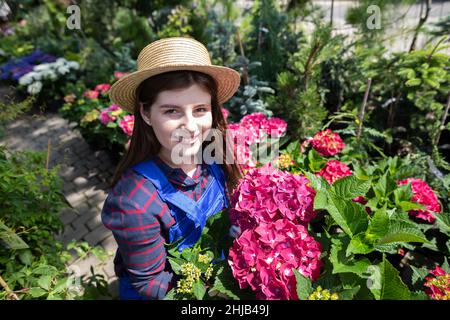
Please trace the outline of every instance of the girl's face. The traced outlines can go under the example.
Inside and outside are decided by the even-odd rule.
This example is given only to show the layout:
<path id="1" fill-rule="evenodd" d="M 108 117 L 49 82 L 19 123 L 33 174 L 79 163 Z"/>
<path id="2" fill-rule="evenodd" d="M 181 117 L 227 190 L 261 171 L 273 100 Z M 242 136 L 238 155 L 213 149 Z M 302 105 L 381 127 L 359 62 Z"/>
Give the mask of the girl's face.
<path id="1" fill-rule="evenodd" d="M 197 154 L 208 131 L 212 126 L 211 99 L 211 95 L 196 83 L 188 88 L 176 90 L 171 90 L 163 91 L 159 93 L 156 100 L 151 106 L 149 115 L 144 113 L 141 106 L 141 113 L 149 122 L 153 128 L 155 134 L 161 145 L 161 149 L 160 153 L 166 158 L 179 165 L 180 160 L 173 159 L 181 154 L 184 159 L 192 159 Z"/>

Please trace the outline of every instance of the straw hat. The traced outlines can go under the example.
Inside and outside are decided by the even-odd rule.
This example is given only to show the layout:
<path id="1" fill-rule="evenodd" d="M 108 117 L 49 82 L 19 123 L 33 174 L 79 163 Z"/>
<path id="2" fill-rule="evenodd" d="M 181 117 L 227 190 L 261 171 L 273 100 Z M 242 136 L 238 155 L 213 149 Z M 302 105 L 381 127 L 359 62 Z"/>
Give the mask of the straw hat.
<path id="1" fill-rule="evenodd" d="M 129 74 L 119 79 L 110 89 L 109 94 L 113 103 L 132 113 L 134 112 L 135 105 L 137 97 L 136 90 L 141 82 L 150 77 L 166 72 L 182 70 L 189 70 L 201 72 L 209 75 L 217 82 L 218 96 L 219 103 L 223 103 L 233 96 L 240 84 L 240 76 L 238 72 L 232 69 L 220 66 L 212 65 L 210 59 L 209 54 L 206 48 L 202 43 L 190 38 L 174 37 L 154 41 L 142 49 L 137 60 L 138 71 Z"/>

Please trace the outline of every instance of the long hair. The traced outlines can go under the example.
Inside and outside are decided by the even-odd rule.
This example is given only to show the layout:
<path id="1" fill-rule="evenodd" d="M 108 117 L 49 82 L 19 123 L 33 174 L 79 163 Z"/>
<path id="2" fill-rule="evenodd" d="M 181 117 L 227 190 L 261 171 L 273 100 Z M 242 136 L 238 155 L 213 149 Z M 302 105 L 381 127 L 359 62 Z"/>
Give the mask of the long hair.
<path id="1" fill-rule="evenodd" d="M 227 143 L 226 129 L 227 125 L 221 110 L 222 105 L 218 104 L 216 83 L 213 78 L 206 74 L 194 71 L 181 71 L 174 71 L 161 74 L 151 77 L 143 81 L 136 90 L 137 100 L 134 112 L 134 126 L 129 147 L 117 167 L 112 180 L 112 187 L 114 187 L 126 170 L 139 163 L 150 159 L 157 155 L 161 149 L 161 145 L 154 132 L 152 127 L 145 123 L 140 112 L 141 103 L 146 114 L 150 110 L 151 106 L 156 100 L 160 92 L 168 90 L 173 90 L 189 88 L 192 84 L 197 84 L 211 95 L 212 129 L 219 130 L 221 134 L 224 152 L 219 154 L 223 161 L 221 166 L 225 174 L 228 191 L 230 193 L 234 190 L 240 178 L 243 176 L 242 169 L 236 160 L 236 155 L 233 150 Z M 231 164 L 226 161 L 226 154 L 231 154 L 233 160 Z M 202 147 L 203 148 L 215 141 L 204 141 Z"/>

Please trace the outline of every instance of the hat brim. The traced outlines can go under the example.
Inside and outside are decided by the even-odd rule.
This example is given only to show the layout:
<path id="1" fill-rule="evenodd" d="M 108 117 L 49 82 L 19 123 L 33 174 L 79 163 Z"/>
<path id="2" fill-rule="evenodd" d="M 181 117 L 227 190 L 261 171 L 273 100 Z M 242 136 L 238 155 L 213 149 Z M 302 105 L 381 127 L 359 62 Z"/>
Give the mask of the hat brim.
<path id="1" fill-rule="evenodd" d="M 240 74 L 236 71 L 230 68 L 212 65 L 183 65 L 178 65 L 165 66 L 144 70 L 140 70 L 129 74 L 121 78 L 110 87 L 109 94 L 112 102 L 128 112 L 133 113 L 136 103 L 136 90 L 141 82 L 153 76 L 167 72 L 174 71 L 183 70 L 198 71 L 209 75 L 216 81 L 217 87 L 218 102 L 222 104 L 230 99 L 235 93 L 239 87 L 240 81 Z"/>

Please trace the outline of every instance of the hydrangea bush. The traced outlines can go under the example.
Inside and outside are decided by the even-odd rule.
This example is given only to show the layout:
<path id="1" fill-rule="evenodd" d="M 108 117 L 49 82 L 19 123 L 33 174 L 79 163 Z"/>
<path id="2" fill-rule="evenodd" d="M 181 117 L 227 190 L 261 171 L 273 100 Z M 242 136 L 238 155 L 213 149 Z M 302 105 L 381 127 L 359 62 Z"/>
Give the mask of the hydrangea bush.
<path id="1" fill-rule="evenodd" d="M 274 161 L 248 169 L 232 194 L 230 208 L 222 212 L 229 217 L 228 227 L 222 227 L 222 232 L 208 230 L 205 236 L 221 234 L 231 226 L 237 230 L 231 243 L 225 247 L 226 255 L 217 264 L 210 280 L 209 295 L 203 295 L 202 299 L 214 296 L 210 292 L 217 292 L 224 298 L 329 300 L 366 299 L 448 299 L 449 289 L 448 247 L 450 230 L 450 216 L 443 211 L 437 194 L 417 171 L 412 170 L 411 158 L 385 158 L 363 165 L 351 153 L 338 133 L 326 130 L 303 142 L 297 141 L 288 145 Z M 249 141 L 257 140 L 257 136 L 251 134 Z M 441 247 L 447 242 L 447 249 Z"/>

